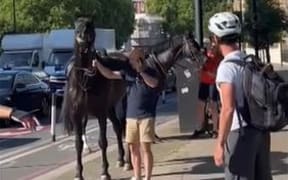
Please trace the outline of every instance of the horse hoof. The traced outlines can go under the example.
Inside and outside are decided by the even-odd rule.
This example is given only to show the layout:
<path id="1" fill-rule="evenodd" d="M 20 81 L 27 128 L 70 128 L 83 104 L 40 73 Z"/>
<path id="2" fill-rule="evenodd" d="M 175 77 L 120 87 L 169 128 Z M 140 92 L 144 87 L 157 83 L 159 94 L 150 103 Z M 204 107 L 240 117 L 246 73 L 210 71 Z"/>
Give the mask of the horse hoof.
<path id="1" fill-rule="evenodd" d="M 117 161 L 116 166 L 116 168 L 119 168 L 124 167 L 124 162 L 122 161 Z"/>
<path id="2" fill-rule="evenodd" d="M 111 179 L 110 175 L 101 175 L 101 180 L 111 180 Z"/>
<path id="3" fill-rule="evenodd" d="M 88 154 L 92 153 L 92 151 L 90 147 L 86 148 L 84 148 L 84 153 L 88 153 Z"/>
<path id="4" fill-rule="evenodd" d="M 127 163 L 125 163 L 124 168 L 123 167 L 124 171 L 129 171 L 133 169 L 131 164 Z"/>

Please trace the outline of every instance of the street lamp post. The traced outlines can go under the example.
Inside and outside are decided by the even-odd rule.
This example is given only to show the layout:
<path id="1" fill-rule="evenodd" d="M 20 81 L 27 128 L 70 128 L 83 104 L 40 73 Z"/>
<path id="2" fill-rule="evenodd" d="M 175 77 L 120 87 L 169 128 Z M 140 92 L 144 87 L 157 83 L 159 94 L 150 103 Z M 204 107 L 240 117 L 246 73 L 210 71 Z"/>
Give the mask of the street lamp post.
<path id="1" fill-rule="evenodd" d="M 16 33 L 16 7 L 15 0 L 12 0 L 13 12 L 13 32 Z"/>
<path id="2" fill-rule="evenodd" d="M 202 10 L 202 0 L 194 0 L 195 6 L 195 26 L 196 38 L 201 47 L 203 47 L 203 18 L 202 13 L 203 15 Z"/>
<path id="3" fill-rule="evenodd" d="M 253 22 L 254 38 L 255 55 L 258 59 L 259 56 L 259 52 L 258 54 L 259 49 L 258 42 L 258 32 L 257 27 L 258 23 L 257 10 L 257 4 L 256 0 L 253 0 L 253 5 L 252 3 L 253 11 L 253 19 L 252 23 Z"/>

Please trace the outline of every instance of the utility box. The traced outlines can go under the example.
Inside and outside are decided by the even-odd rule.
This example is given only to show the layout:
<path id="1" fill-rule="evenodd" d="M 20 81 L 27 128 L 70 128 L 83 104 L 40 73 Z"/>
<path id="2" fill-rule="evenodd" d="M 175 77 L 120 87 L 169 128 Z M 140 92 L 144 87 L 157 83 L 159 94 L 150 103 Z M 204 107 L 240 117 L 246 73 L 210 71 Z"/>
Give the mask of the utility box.
<path id="1" fill-rule="evenodd" d="M 197 117 L 197 103 L 198 99 L 199 81 L 199 68 L 197 68 L 197 64 L 196 63 L 192 63 L 191 60 L 187 59 L 182 59 L 182 60 L 178 62 L 175 69 L 177 81 L 177 90 L 178 106 L 179 122 L 180 132 L 183 133 L 191 132 L 195 130 L 198 126 L 199 123 Z"/>

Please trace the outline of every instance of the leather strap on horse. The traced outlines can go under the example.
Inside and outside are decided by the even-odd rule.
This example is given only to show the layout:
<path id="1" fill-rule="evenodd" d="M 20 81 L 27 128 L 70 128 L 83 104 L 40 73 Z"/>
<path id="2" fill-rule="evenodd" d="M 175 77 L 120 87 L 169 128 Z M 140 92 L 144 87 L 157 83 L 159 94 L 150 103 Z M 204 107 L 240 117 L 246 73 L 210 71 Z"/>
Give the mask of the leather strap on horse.
<path id="1" fill-rule="evenodd" d="M 160 72 L 165 78 L 166 76 L 166 71 L 163 66 L 159 61 L 157 57 L 156 58 L 155 54 L 151 53 L 153 54 L 150 54 L 150 56 L 154 61 L 156 65 L 160 70 Z"/>

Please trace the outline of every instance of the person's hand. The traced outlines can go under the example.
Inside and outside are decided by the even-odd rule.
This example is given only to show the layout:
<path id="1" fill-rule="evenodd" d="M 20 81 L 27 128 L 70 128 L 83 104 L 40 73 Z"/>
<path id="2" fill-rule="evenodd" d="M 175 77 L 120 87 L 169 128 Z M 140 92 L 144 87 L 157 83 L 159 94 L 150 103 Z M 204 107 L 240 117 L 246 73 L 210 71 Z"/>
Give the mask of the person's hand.
<path id="1" fill-rule="evenodd" d="M 217 143 L 214 153 L 214 161 L 216 166 L 220 167 L 224 165 L 224 149 L 223 145 Z"/>
<path id="2" fill-rule="evenodd" d="M 98 62 L 97 58 L 96 60 L 95 58 L 92 62 L 92 66 L 93 68 L 97 68 Z"/>
<path id="3" fill-rule="evenodd" d="M 38 120 L 35 116 L 30 113 L 29 113 L 22 111 L 17 110 L 13 111 L 13 112 L 11 116 L 11 119 L 17 122 L 21 123 L 24 128 L 31 129 L 31 131 L 35 131 L 37 126 L 41 125 L 40 124 Z"/>

